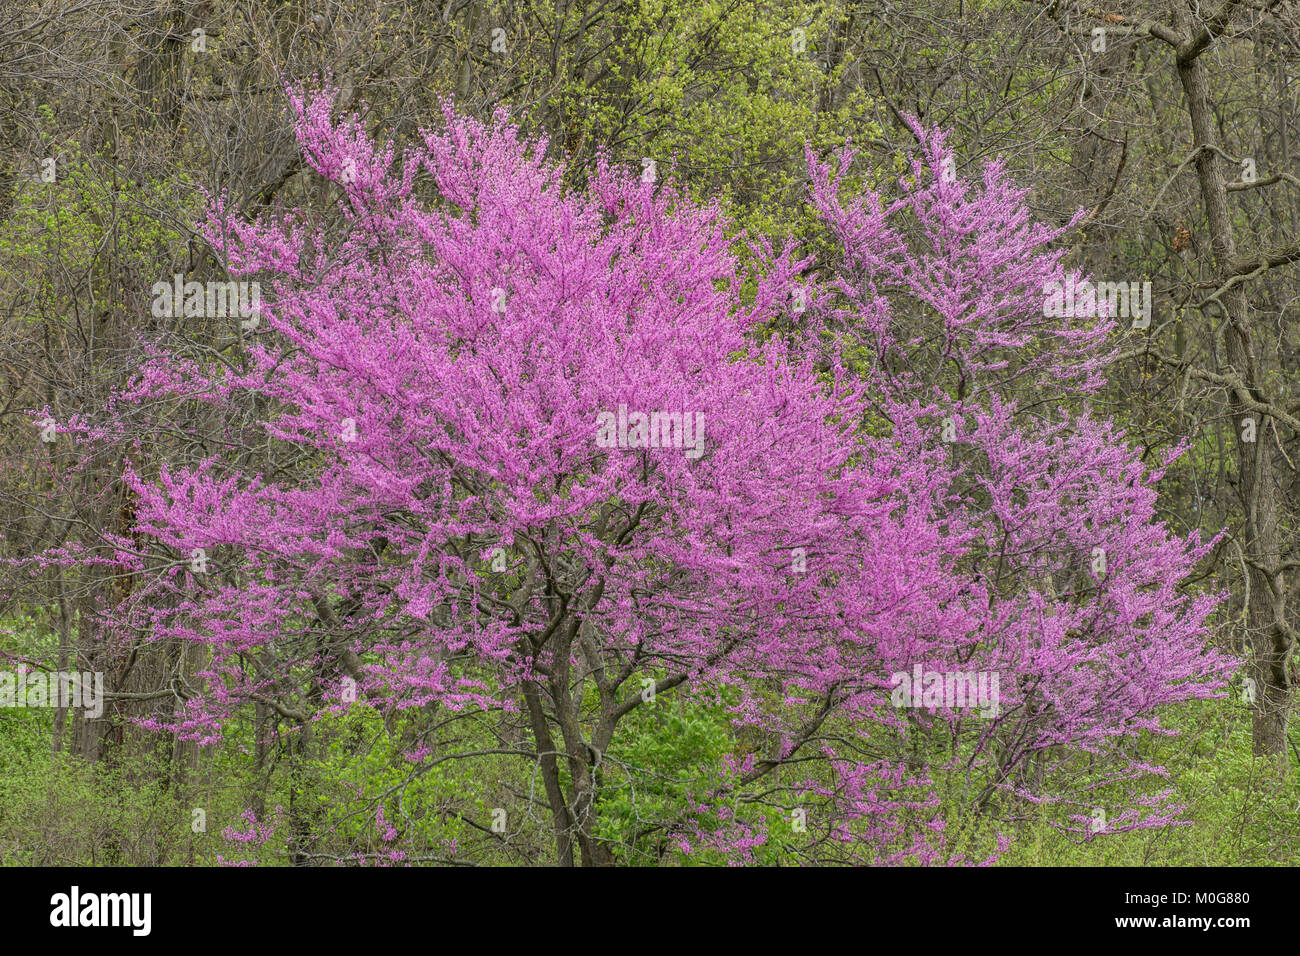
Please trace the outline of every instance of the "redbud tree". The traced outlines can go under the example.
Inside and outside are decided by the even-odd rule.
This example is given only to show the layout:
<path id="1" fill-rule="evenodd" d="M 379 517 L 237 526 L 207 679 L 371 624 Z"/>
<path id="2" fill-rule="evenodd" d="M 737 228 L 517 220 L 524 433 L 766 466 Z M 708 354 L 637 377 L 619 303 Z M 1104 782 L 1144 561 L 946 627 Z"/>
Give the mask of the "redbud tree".
<path id="1" fill-rule="evenodd" d="M 1215 694 L 1238 663 L 1207 647 L 1207 622 L 1222 594 L 1187 594 L 1179 587 L 1215 542 L 1201 543 L 1197 530 L 1180 539 L 1158 519 L 1155 482 L 1184 448 L 1175 449 L 1152 471 L 1142 464 L 1148 450 L 1129 446 L 1122 432 L 1090 410 L 1125 327 L 1103 307 L 1048 319 L 1045 297 L 1054 284 L 1083 278 L 1060 268 L 1064 250 L 1052 246 L 1084 216 L 1054 230 L 1030 220 L 1023 190 L 1012 185 L 1000 160 L 986 164 L 979 184 L 960 179 L 944 133 L 910 122 L 921 149 L 892 201 L 872 192 L 841 198 L 843 174 L 855 158 L 851 148 L 839 153 L 839 171 L 809 155 L 813 201 L 841 246 L 835 269 L 833 319 L 865 366 L 891 440 L 915 457 L 931 456 L 944 479 L 937 519 L 947 540 L 960 537 L 965 548 L 950 569 L 967 579 L 971 629 L 960 636 L 963 666 L 1002 674 L 1000 717 L 978 722 L 944 715 L 943 734 L 969 740 L 952 758 L 978 808 L 1011 794 L 1023 805 L 1056 802 L 1073 809 L 1062 825 L 1087 834 L 1160 826 L 1177 820 L 1168 793 L 1121 786 L 1164 772 L 1144 761 L 1135 745 L 1141 733 L 1166 734 L 1157 713 L 1162 705 Z M 1106 806 L 1102 781 L 1123 795 L 1116 805 Z M 933 735 L 934 722 L 921 719 L 908 731 Z M 900 667 L 914 659 L 910 648 L 898 661 Z"/>
<path id="2" fill-rule="evenodd" d="M 915 127 L 922 150 L 892 200 L 843 188 L 853 152 L 809 162 L 812 201 L 839 253 L 821 260 L 732 235 L 719 206 L 693 204 L 669 177 L 597 163 L 580 190 L 563 187 L 563 165 L 499 114 L 487 124 L 445 110 L 440 124 L 402 150 L 367 133 L 362 115 L 335 117 L 333 95 L 288 90 L 304 164 L 339 196 L 336 216 L 279 208 L 250 221 L 216 196 L 202 232 L 234 276 L 261 283 L 260 320 L 220 355 L 146 342 L 136 380 L 84 439 L 122 447 L 124 481 L 136 497 L 134 534 L 85 559 L 111 563 L 146 582 L 101 616 L 105 641 L 138 635 L 202 649 L 182 702 L 144 723 L 210 745 L 246 707 L 270 708 L 302 745 L 320 721 L 356 706 L 430 721 L 406 742 L 407 781 L 445 762 L 519 766 L 518 804 L 496 806 L 467 791 L 452 810 L 486 843 L 508 839 L 515 816 L 540 814 L 555 863 L 603 864 L 653 854 L 746 861 L 775 846 L 824 862 L 962 861 L 943 832 L 951 812 L 930 788 L 938 775 L 964 782 L 961 808 L 1010 819 L 1027 804 L 1058 806 L 1058 825 L 1094 834 L 1100 792 L 1133 787 L 1122 807 L 1105 807 L 1110 830 L 1162 825 L 1176 818 L 1134 745 L 1168 705 L 1217 694 L 1233 664 L 1206 645 L 1216 596 L 1185 593 L 1183 583 L 1208 546 L 1173 534 L 1156 516 L 1156 478 L 1121 432 L 1089 411 L 1118 328 L 1104 315 L 1044 318 L 1041 285 L 1063 276 L 1054 230 L 1032 223 L 998 162 L 976 184 L 954 177 L 941 134 Z M 620 731 L 645 712 L 682 703 L 720 709 L 735 731 L 735 748 L 699 772 L 679 805 L 654 810 L 631 843 L 609 837 L 601 798 L 654 785 L 650 771 L 623 756 Z M 898 707 L 898 675 L 996 673 L 1000 699 L 980 711 L 937 697 Z M 184 405 L 217 425 L 183 455 L 161 455 L 139 436 Z M 418 858 L 420 847 L 404 846 L 391 791 L 374 797 L 391 859 Z M 445 731 L 490 716 L 518 730 L 485 739 Z M 293 827 L 299 850 L 320 836 L 303 817 Z"/>

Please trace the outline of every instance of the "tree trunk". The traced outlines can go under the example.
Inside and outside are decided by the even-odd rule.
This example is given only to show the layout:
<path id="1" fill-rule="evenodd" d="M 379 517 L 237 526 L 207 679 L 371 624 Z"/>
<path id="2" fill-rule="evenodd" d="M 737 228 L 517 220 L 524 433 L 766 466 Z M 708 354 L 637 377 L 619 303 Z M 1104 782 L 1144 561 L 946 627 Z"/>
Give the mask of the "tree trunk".
<path id="1" fill-rule="evenodd" d="M 1267 444 L 1271 433 L 1268 418 L 1252 406 L 1265 399 L 1260 387 L 1265 370 L 1253 341 L 1247 299 L 1241 283 L 1216 298 L 1227 320 L 1223 335 L 1228 371 L 1239 383 L 1229 390 L 1228 399 L 1237 440 L 1239 478 L 1238 489 L 1242 499 L 1244 522 L 1240 538 L 1250 584 L 1247 618 L 1253 656 L 1250 676 L 1254 681 L 1256 697 L 1252 731 L 1255 754 L 1286 759 L 1288 715 L 1291 693 L 1287 664 L 1293 649 L 1293 636 L 1286 619 L 1286 593 L 1279 564 L 1281 553 L 1275 478 Z M 1176 48 L 1177 66 L 1194 135 L 1195 165 L 1213 252 L 1216 286 L 1221 289 L 1234 274 L 1237 255 L 1213 112 L 1209 98 L 1205 67 L 1200 55 L 1209 43 L 1196 43 L 1197 30 L 1186 8 L 1177 4 L 1175 18 L 1181 41 Z M 1244 419 L 1255 419 L 1254 441 L 1243 440 Z"/>

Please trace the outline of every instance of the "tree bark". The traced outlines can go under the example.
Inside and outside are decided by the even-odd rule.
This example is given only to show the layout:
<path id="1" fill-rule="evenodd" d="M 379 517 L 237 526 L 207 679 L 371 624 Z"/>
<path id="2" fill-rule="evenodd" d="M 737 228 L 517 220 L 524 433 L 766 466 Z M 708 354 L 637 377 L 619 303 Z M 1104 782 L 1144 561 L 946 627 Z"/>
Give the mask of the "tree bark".
<path id="1" fill-rule="evenodd" d="M 1244 518 L 1241 540 L 1251 582 L 1247 615 L 1252 656 L 1250 677 L 1254 680 L 1256 698 L 1252 724 L 1253 749 L 1257 755 L 1286 759 L 1287 733 L 1291 691 L 1287 665 L 1295 642 L 1286 618 L 1286 591 L 1280 566 L 1281 549 L 1275 479 L 1271 456 L 1267 453 L 1268 417 L 1253 409 L 1253 403 L 1266 401 L 1261 385 L 1265 370 L 1253 340 L 1248 301 L 1242 284 L 1236 284 L 1215 299 L 1225 316 L 1224 343 L 1228 370 L 1241 384 L 1229 390 L 1228 401 L 1237 437 L 1238 489 L 1242 499 Z M 1211 242 L 1217 288 L 1222 288 L 1236 272 L 1237 254 L 1211 99 L 1202 54 L 1224 28 L 1235 4 L 1230 2 L 1198 32 L 1187 7 L 1175 5 L 1176 37 L 1162 37 L 1175 46 L 1177 67 L 1193 132 L 1194 163 Z M 1254 441 L 1243 440 L 1243 420 L 1255 418 Z"/>

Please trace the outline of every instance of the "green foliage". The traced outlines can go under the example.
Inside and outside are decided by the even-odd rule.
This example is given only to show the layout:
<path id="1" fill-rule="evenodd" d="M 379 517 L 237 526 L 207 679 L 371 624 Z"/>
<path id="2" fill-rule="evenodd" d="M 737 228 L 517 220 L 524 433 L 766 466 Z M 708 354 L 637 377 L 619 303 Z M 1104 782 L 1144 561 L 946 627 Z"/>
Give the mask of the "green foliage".
<path id="1" fill-rule="evenodd" d="M 198 205 L 184 195 L 183 188 L 174 178 L 159 176 L 137 181 L 118 174 L 103 157 L 86 154 L 76 143 L 49 147 L 55 161 L 53 183 L 29 177 L 20 184 L 12 210 L 0 226 L 0 273 L 23 277 L 24 312 L 30 321 L 68 316 L 69 304 L 65 299 L 71 287 L 79 294 L 89 292 L 101 309 L 124 308 L 123 290 L 134 293 L 131 304 L 146 311 L 150 302 L 142 294 L 161 277 L 159 264 L 173 261 L 173 252 L 184 245 L 178 218 L 166 220 L 157 211 L 167 209 L 170 215 L 197 215 Z"/>
<path id="2" fill-rule="evenodd" d="M 662 695 L 632 711 L 620 726 L 618 735 L 603 763 L 599 837 L 611 842 L 620 861 L 640 865 L 656 862 L 667 848 L 662 846 L 665 834 L 656 826 L 647 826 L 648 822 L 670 819 L 688 805 L 688 798 L 718 785 L 721 761 L 735 747 L 722 703 L 693 703 L 676 694 Z"/>
<path id="3" fill-rule="evenodd" d="M 1026 808 L 1026 818 L 1014 829 L 1001 828 L 990 820 L 956 814 L 948 832 L 956 848 L 977 859 L 994 846 L 998 829 L 1012 837 L 1011 849 L 998 862 L 1003 866 L 1295 866 L 1300 859 L 1300 773 L 1293 766 L 1287 777 L 1276 777 L 1269 764 L 1251 755 L 1249 711 L 1232 697 L 1196 702 L 1165 715 L 1164 719 L 1180 736 L 1145 736 L 1139 747 L 1148 761 L 1166 766 L 1170 777 L 1148 788 L 1151 794 L 1165 786 L 1174 788 L 1174 802 L 1186 807 L 1181 816 L 1186 825 L 1125 832 L 1103 832 L 1086 836 L 1065 833 L 1057 826 L 1060 810 L 1049 807 Z M 943 805 L 956 808 L 960 802 L 960 780 L 955 776 L 937 782 Z M 1098 804 L 1121 805 L 1132 796 L 1117 785 L 1097 791 Z"/>
<path id="4" fill-rule="evenodd" d="M 776 5 L 702 0 L 643 0 L 638 9 L 629 7 L 614 31 L 584 29 L 578 45 L 560 47 L 558 63 L 537 63 L 532 67 L 558 77 L 558 86 L 546 97 L 544 113 L 561 117 L 559 143 L 570 156 L 573 176 L 602 148 L 613 159 L 641 168 L 643 161 L 654 160 L 657 177 L 675 173 L 697 199 L 719 199 L 741 229 L 778 238 L 796 235 L 812 222 L 802 208 L 805 143 L 821 154 L 853 137 L 870 138 L 880 133 L 867 114 L 870 102 L 860 86 L 843 84 L 843 66 L 827 46 L 837 7 L 823 0 Z M 581 11 L 565 10 L 575 28 Z"/>

